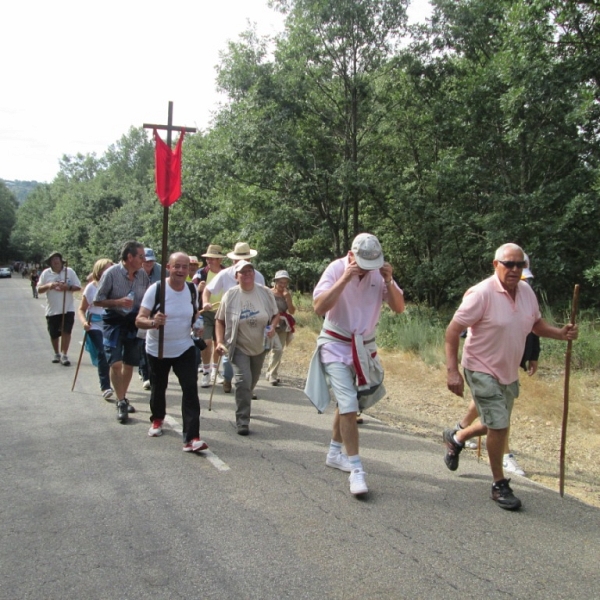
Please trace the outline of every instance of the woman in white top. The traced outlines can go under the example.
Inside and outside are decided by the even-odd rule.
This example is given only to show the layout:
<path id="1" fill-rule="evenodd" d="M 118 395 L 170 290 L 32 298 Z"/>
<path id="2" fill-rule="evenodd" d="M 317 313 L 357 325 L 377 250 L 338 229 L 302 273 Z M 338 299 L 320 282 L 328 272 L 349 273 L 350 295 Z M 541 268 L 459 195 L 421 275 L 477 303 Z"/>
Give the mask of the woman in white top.
<path id="1" fill-rule="evenodd" d="M 107 401 L 111 399 L 113 392 L 110 382 L 109 367 L 104 351 L 103 340 L 103 327 L 102 316 L 104 309 L 93 305 L 97 290 L 97 286 L 104 271 L 114 264 L 110 259 L 103 258 L 96 261 L 92 271 L 92 280 L 85 288 L 78 311 L 78 315 L 84 329 L 87 333 L 87 337 L 95 349 L 97 360 L 97 366 L 102 394 Z"/>

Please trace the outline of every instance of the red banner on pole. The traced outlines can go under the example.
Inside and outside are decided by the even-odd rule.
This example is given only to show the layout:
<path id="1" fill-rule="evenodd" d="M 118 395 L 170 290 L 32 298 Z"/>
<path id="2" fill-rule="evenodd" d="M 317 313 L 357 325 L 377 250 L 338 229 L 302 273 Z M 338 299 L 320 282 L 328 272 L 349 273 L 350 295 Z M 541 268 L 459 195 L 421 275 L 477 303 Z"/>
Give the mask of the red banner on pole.
<path id="1" fill-rule="evenodd" d="M 156 129 L 154 129 L 155 149 L 156 192 L 161 204 L 165 207 L 168 207 L 175 203 L 181 196 L 181 151 L 185 131 L 181 131 L 175 150 L 172 150 L 161 138 L 158 134 Z"/>

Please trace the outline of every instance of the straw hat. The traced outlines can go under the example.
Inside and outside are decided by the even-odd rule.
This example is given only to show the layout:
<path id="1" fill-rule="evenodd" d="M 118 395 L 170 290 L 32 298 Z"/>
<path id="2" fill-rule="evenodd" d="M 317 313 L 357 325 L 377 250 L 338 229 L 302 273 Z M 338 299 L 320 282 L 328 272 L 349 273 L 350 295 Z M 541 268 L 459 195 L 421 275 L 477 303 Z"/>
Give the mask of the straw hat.
<path id="1" fill-rule="evenodd" d="M 225 258 L 225 256 L 222 252 L 222 247 L 219 245 L 214 245 L 212 244 L 208 246 L 206 253 L 201 255 L 202 257 L 209 258 Z"/>
<path id="2" fill-rule="evenodd" d="M 228 253 L 227 257 L 233 260 L 246 260 L 250 258 L 254 257 L 259 253 L 255 250 L 250 248 L 248 244 L 249 243 L 239 242 L 235 246 L 234 251 Z"/>

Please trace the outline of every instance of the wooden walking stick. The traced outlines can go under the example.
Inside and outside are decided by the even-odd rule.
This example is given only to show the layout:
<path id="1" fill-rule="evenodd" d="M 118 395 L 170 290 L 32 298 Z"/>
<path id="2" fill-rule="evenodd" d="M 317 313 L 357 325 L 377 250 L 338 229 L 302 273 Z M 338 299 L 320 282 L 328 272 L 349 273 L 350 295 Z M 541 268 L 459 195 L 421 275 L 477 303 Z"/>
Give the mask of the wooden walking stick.
<path id="1" fill-rule="evenodd" d="M 72 386 L 71 391 L 75 390 L 74 389 L 80 367 L 81 362 L 85 347 L 86 339 L 87 339 L 88 331 L 84 329 L 84 335 L 81 350 L 79 356 Z M 88 311 L 87 323 L 89 326 L 91 319 L 91 315 Z"/>
<path id="2" fill-rule="evenodd" d="M 62 317 L 61 322 L 61 346 L 62 344 L 62 337 L 64 330 L 65 317 L 66 299 L 66 295 L 67 291 L 66 286 L 63 292 Z M 65 260 L 64 265 L 65 272 L 63 285 L 67 286 L 68 261 Z"/>
<path id="3" fill-rule="evenodd" d="M 222 356 L 220 354 L 219 356 L 215 377 L 211 391 L 209 402 L 208 410 L 211 411 L 212 409 L 212 400 L 217 379 Z"/>
<path id="4" fill-rule="evenodd" d="M 559 490 L 562 498 L 564 495 L 565 459 L 567 428 L 569 404 L 569 388 L 572 346 L 572 340 L 567 340 L 567 349 L 565 357 L 565 370 L 564 391 L 563 414 L 560 451 L 560 461 Z M 579 295 L 579 284 L 575 284 L 573 294 L 570 320 L 570 324 L 574 325 L 577 316 Z"/>

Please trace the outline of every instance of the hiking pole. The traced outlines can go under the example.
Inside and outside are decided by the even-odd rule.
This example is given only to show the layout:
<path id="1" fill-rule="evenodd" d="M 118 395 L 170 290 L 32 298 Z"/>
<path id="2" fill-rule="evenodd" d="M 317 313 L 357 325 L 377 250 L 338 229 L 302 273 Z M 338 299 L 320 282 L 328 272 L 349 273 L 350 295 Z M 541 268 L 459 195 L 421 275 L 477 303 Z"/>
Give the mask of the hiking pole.
<path id="1" fill-rule="evenodd" d="M 565 459 L 567 427 L 569 404 L 569 389 L 572 346 L 572 340 L 567 340 L 567 348 L 565 356 L 565 369 L 564 392 L 563 413 L 560 450 L 560 466 L 559 485 L 560 497 L 564 496 Z M 579 295 L 579 284 L 575 284 L 573 294 L 570 320 L 570 324 L 574 325 L 577 316 Z"/>
<path id="2" fill-rule="evenodd" d="M 71 391 L 75 390 L 74 389 L 80 367 L 81 362 L 85 347 L 86 339 L 87 339 L 88 331 L 84 329 L 84 335 L 81 350 L 79 356 L 72 386 Z M 91 314 L 88 312 L 87 323 L 89 326 L 91 319 Z"/>
<path id="3" fill-rule="evenodd" d="M 65 316 L 66 300 L 66 292 L 68 268 L 68 261 L 65 260 L 65 264 L 64 266 L 65 270 L 64 281 L 65 288 L 63 291 L 62 315 L 61 324 L 61 346 L 62 344 L 62 338 L 64 331 Z"/>
<path id="4" fill-rule="evenodd" d="M 212 400 L 217 379 L 222 356 L 219 353 L 219 356 L 215 377 L 211 391 L 209 402 L 208 410 L 211 411 L 212 409 Z"/>

